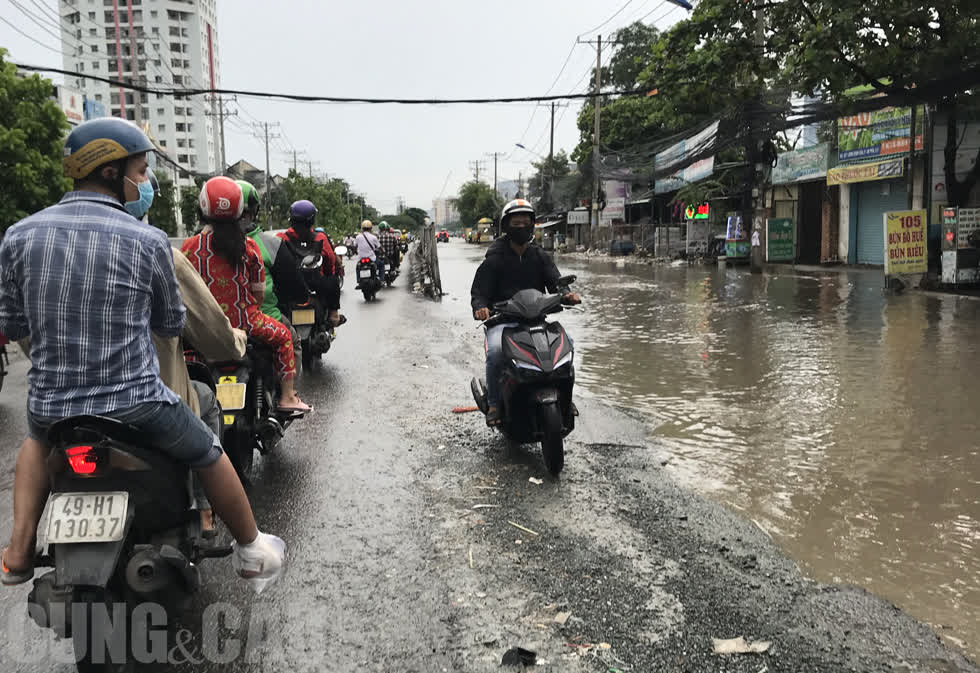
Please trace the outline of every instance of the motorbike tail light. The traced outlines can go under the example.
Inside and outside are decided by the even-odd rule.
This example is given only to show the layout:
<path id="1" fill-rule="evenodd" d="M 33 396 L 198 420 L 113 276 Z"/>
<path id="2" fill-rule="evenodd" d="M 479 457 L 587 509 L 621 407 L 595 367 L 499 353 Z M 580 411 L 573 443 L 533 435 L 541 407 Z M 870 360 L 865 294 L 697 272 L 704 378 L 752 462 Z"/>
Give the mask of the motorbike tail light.
<path id="1" fill-rule="evenodd" d="M 368 264 L 372 261 L 368 258 L 362 258 L 361 260 L 360 258 L 360 263 L 364 264 Z"/>
<path id="2" fill-rule="evenodd" d="M 92 476 L 98 471 L 102 463 L 102 458 L 93 446 L 87 445 L 81 445 L 67 448 L 65 452 L 70 468 L 76 475 L 85 476 Z"/>

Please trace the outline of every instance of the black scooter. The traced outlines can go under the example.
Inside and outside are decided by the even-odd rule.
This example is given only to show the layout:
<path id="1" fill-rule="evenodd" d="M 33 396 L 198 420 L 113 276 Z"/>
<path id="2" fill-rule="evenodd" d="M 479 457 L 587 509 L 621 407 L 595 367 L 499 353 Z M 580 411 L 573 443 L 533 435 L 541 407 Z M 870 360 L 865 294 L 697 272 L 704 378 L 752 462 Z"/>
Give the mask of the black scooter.
<path id="1" fill-rule="evenodd" d="M 329 320 L 329 313 L 322 299 L 314 289 L 308 289 L 309 297 L 307 301 L 300 303 L 293 303 L 284 311 L 300 338 L 302 365 L 307 370 L 313 362 L 329 351 L 335 336 L 334 330 Z M 300 269 L 309 288 L 317 286 L 310 281 L 310 275 L 320 275 L 323 259 L 321 254 L 308 254 L 301 260 Z M 341 246 L 336 249 L 342 254 L 347 251 Z"/>
<path id="2" fill-rule="evenodd" d="M 203 559 L 223 557 L 233 553 L 230 546 L 213 546 L 213 541 L 205 542 L 198 511 L 194 509 L 189 469 L 158 451 L 145 448 L 145 440 L 135 428 L 110 418 L 97 416 L 78 416 L 60 420 L 50 427 L 48 469 L 52 485 L 46 534 L 46 551 L 36 559 L 36 567 L 52 567 L 50 571 L 36 578 L 28 599 L 30 615 L 39 626 L 52 629 L 59 638 L 72 638 L 79 672 L 132 670 L 138 652 L 146 652 L 148 633 L 160 629 L 160 613 L 150 616 L 136 606 L 153 602 L 166 611 L 167 623 L 172 623 L 171 615 L 187 609 L 202 583 L 198 565 Z"/>
<path id="3" fill-rule="evenodd" d="M 360 258 L 356 266 L 357 289 L 361 290 L 366 302 L 372 301 L 376 298 L 377 292 L 382 288 L 382 281 L 378 273 L 378 265 L 368 257 Z"/>
<path id="4" fill-rule="evenodd" d="M 559 279 L 560 293 L 551 296 L 533 289 L 521 290 L 508 301 L 498 303 L 492 308 L 493 314 L 483 325 L 487 328 L 502 324 L 515 323 L 504 330 L 502 339 L 506 365 L 502 368 L 499 379 L 501 424 L 499 428 L 509 439 L 521 443 L 540 442 L 545 464 L 550 473 L 557 476 L 565 466 L 563 440 L 574 428 L 577 411 L 572 401 L 572 391 L 574 382 L 573 345 L 564 328 L 557 322 L 547 322 L 546 316 L 563 310 L 562 299 L 576 276 L 567 276 Z M 486 384 L 483 378 L 472 378 L 471 389 L 477 405 L 485 415 L 488 410 Z"/>
<path id="5" fill-rule="evenodd" d="M 280 410 L 274 405 L 280 389 L 273 365 L 273 352 L 268 345 L 255 341 L 249 341 L 245 359 L 211 363 L 210 368 L 216 383 L 216 396 L 222 411 L 222 445 L 243 482 L 247 483 L 248 476 L 252 468 L 255 450 L 266 455 L 277 446 L 285 431 L 292 422 L 305 416 L 305 412 Z"/>

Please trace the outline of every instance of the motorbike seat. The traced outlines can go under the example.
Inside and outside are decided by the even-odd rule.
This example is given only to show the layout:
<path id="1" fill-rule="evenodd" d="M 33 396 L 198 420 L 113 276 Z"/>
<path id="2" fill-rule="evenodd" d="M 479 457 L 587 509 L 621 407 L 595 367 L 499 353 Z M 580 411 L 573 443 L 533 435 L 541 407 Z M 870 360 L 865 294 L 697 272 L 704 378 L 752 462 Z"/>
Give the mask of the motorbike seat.
<path id="1" fill-rule="evenodd" d="M 126 444 L 140 446 L 145 440 L 144 433 L 140 432 L 136 427 L 109 417 L 96 415 L 80 415 L 62 419 L 52 424 L 48 431 L 48 443 L 52 446 L 62 446 L 72 443 L 80 443 L 93 444 L 108 439 Z"/>

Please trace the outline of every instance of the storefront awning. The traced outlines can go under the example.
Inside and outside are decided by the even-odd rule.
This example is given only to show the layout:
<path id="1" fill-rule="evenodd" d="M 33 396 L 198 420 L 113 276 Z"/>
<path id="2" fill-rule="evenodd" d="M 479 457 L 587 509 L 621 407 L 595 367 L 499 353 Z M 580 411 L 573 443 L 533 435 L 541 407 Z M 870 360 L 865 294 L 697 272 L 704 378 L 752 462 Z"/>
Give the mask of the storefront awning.
<path id="1" fill-rule="evenodd" d="M 539 223 L 535 224 L 535 229 L 540 229 L 549 228 L 554 226 L 560 224 L 560 221 L 549 221 L 551 222 Z"/>

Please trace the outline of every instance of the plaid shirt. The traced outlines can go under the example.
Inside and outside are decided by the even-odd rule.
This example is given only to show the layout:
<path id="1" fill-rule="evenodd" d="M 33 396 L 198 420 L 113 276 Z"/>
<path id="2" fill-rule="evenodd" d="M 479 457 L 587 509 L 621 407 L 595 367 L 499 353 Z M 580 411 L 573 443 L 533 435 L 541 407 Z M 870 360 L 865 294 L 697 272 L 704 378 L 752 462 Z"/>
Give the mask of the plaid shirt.
<path id="1" fill-rule="evenodd" d="M 392 260 L 397 259 L 397 255 L 399 254 L 400 242 L 398 236 L 389 231 L 384 231 L 379 236 L 379 242 L 387 258 Z"/>
<path id="2" fill-rule="evenodd" d="M 0 247 L 0 330 L 15 341 L 30 336 L 32 368 L 29 373 L 28 410 L 43 419 L 85 414 L 98 414 L 155 401 L 176 402 L 179 398 L 162 383 L 151 331 L 166 337 L 178 336 L 184 326 L 185 310 L 179 294 L 169 242 L 164 232 L 134 220 L 113 198 L 90 192 L 70 192 L 57 204 L 19 222 L 8 230 Z"/>

